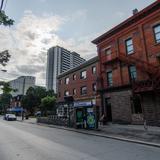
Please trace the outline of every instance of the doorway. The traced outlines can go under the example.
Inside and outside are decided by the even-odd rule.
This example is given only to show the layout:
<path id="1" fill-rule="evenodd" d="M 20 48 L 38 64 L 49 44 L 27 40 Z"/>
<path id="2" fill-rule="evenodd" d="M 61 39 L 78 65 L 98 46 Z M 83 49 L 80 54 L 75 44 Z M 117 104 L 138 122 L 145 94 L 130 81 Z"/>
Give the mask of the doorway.
<path id="1" fill-rule="evenodd" d="M 106 112 L 106 116 L 107 122 L 112 122 L 112 110 L 111 105 L 110 98 L 106 98 L 105 101 Z"/>

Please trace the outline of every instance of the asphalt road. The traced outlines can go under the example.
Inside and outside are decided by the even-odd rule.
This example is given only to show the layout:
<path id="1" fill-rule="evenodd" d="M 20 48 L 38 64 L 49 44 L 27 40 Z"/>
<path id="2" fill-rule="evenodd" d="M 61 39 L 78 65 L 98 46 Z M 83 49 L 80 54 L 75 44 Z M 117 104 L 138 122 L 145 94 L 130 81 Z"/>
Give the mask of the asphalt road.
<path id="1" fill-rule="evenodd" d="M 29 123 L 5 121 L 0 118 L 0 160 L 160 160 L 160 148 L 157 148 L 141 145 L 109 139 L 81 134 L 69 131 L 58 129 L 41 126 L 34 124 L 29 124 Z"/>

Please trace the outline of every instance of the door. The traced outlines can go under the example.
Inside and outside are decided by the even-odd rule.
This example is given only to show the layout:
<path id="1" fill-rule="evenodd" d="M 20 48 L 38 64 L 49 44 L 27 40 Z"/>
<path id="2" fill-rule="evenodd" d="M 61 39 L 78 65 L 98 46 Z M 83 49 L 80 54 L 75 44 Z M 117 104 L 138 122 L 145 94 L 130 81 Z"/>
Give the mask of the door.
<path id="1" fill-rule="evenodd" d="M 105 101 L 105 103 L 106 107 L 105 105 L 106 109 L 106 114 L 107 118 L 106 116 L 107 122 L 112 122 L 112 110 L 110 100 L 110 98 L 106 98 Z"/>

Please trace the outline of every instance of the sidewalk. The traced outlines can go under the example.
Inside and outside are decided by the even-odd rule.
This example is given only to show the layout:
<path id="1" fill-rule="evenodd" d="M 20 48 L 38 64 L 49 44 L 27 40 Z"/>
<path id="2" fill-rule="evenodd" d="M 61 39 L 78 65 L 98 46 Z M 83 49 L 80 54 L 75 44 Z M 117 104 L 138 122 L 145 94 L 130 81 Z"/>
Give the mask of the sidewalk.
<path id="1" fill-rule="evenodd" d="M 37 122 L 36 118 L 31 118 L 27 119 L 23 118 L 25 119 L 22 121 L 22 117 L 18 116 L 17 119 L 17 121 L 29 123 L 36 124 Z"/>
<path id="2" fill-rule="evenodd" d="M 111 135 L 114 136 L 118 136 L 118 137 L 130 139 L 135 140 L 147 142 L 154 143 L 156 143 L 160 145 L 160 127 L 158 127 L 148 126 L 148 130 L 145 130 L 143 125 L 122 125 L 114 124 L 110 124 L 105 126 L 100 126 L 99 128 L 103 134 Z"/>
<path id="3" fill-rule="evenodd" d="M 27 120 L 22 121 L 26 123 L 37 124 L 43 126 L 60 129 L 76 132 L 89 135 L 102 137 L 106 138 L 110 138 L 118 140 L 130 142 L 135 143 L 152 146 L 155 147 L 159 147 L 160 149 L 160 127 L 156 127 L 148 126 L 148 130 L 147 131 L 145 130 L 143 125 L 124 125 L 114 124 L 110 124 L 103 126 L 99 126 L 99 129 L 97 130 L 91 130 L 77 129 L 60 126 L 53 125 L 41 123 L 37 123 L 35 118 L 30 118 Z"/>

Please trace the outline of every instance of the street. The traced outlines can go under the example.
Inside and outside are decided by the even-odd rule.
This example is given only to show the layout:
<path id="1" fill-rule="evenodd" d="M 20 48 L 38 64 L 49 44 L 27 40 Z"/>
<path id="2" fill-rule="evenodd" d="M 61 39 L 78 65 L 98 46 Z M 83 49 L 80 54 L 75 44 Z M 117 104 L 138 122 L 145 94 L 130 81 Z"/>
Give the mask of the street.
<path id="1" fill-rule="evenodd" d="M 160 154 L 160 148 L 156 148 L 132 143 L 124 142 L 116 140 L 108 139 L 100 137 L 91 136 L 73 132 L 54 128 L 51 128 L 34 124 L 15 121 L 4 121 L 1 117 L 0 122 L 0 160 L 159 160 Z"/>

